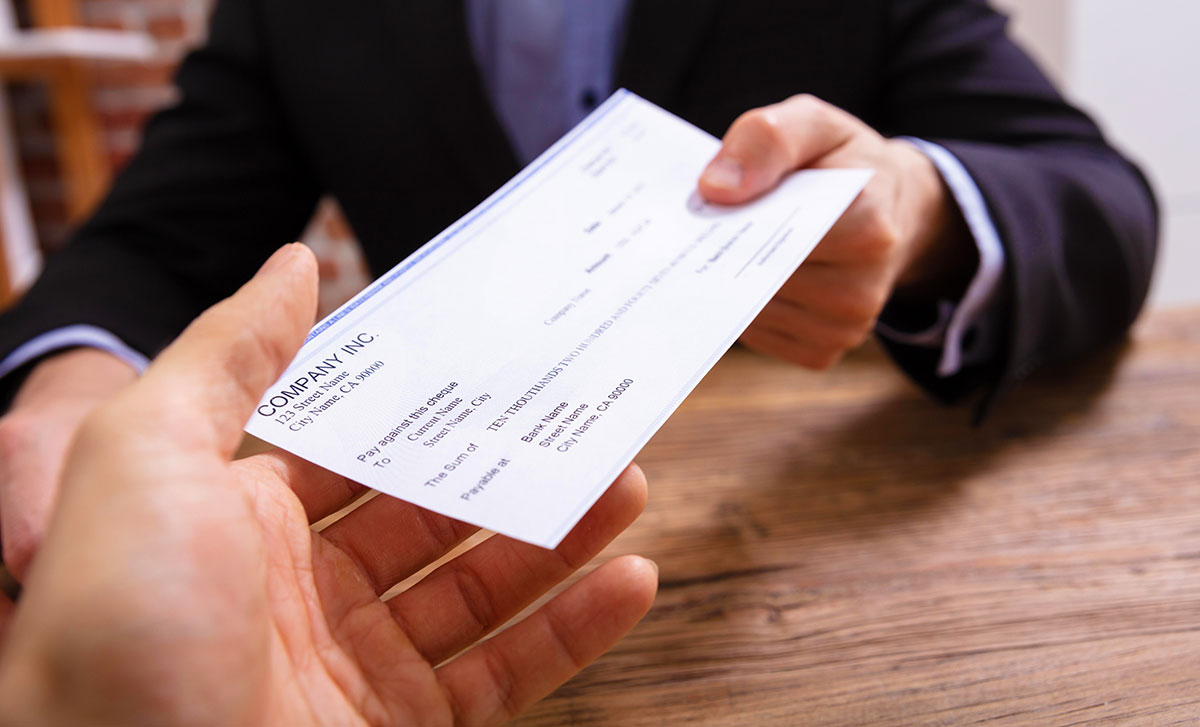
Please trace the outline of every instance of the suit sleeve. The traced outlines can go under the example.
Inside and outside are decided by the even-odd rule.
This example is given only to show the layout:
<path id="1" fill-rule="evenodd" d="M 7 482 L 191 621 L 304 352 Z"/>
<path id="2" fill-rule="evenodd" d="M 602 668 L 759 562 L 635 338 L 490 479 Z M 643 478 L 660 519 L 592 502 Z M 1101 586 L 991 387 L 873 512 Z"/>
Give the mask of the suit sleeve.
<path id="1" fill-rule="evenodd" d="M 959 159 L 981 190 L 1006 252 L 1005 292 L 996 323 L 1002 330 L 1003 352 L 991 365 L 975 367 L 943 380 L 933 375 L 935 353 L 884 342 L 898 362 L 925 387 L 942 399 L 953 400 L 981 383 L 989 389 L 989 400 L 1043 365 L 1078 357 L 1122 335 L 1138 314 L 1148 290 L 1156 250 L 1157 212 L 1153 194 L 1143 175 L 1106 142 L 1097 126 L 1081 111 L 1067 103 L 1025 53 L 1006 35 L 1006 19 L 983 0 L 898 0 L 890 4 L 882 100 L 873 123 L 886 134 L 916 136 L 942 145 Z"/>
<path id="2" fill-rule="evenodd" d="M 107 198 L 62 251 L 50 259 L 41 277 L 15 308 L 0 318 L 0 359 L 38 334 L 79 323 L 110 331 L 134 349 L 152 357 L 206 307 L 235 290 L 277 246 L 296 238 L 311 213 L 319 190 L 315 177 L 284 121 L 261 44 L 255 7 L 250 0 L 221 0 L 214 12 L 208 44 L 187 56 L 177 75 L 179 102 L 149 121 L 141 150 L 118 176 Z"/>

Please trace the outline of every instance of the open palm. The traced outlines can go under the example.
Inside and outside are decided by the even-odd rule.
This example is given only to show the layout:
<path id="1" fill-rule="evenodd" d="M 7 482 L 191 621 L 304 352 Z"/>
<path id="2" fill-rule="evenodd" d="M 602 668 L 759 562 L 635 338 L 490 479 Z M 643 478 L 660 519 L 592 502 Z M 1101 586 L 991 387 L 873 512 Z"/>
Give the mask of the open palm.
<path id="1" fill-rule="evenodd" d="M 235 296 L 206 313 L 150 368 L 143 380 L 88 419 L 69 458 L 60 504 L 30 576 L 0 661 L 0 701 L 10 718 L 35 717 L 38 723 L 267 724 L 492 724 L 504 722 L 598 657 L 646 613 L 654 594 L 654 565 L 635 556 L 617 559 L 599 568 L 519 623 L 487 641 L 479 640 L 585 563 L 636 517 L 645 501 L 645 481 L 635 467 L 625 472 L 554 552 L 493 535 L 385 602 L 380 595 L 461 543 L 475 529 L 384 495 L 371 500 L 317 534 L 309 524 L 342 508 L 361 493 L 360 486 L 281 452 L 230 462 L 242 425 L 259 396 L 292 357 L 312 316 L 315 281 L 311 255 L 289 246 Z"/>

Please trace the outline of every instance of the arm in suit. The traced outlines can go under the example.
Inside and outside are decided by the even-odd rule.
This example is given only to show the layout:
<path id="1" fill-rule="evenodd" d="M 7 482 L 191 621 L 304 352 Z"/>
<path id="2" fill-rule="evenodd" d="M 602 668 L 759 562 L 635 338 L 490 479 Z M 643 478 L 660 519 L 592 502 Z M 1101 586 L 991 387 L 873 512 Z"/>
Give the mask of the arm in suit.
<path id="1" fill-rule="evenodd" d="M 180 102 L 154 117 L 146 128 L 142 149 L 122 172 L 97 211 L 62 252 L 51 258 L 37 283 L 0 325 L 0 358 L 38 334 L 68 325 L 89 324 L 111 332 L 137 351 L 153 356 L 207 306 L 235 290 L 275 248 L 298 237 L 314 206 L 320 189 L 278 106 L 272 89 L 271 70 L 259 45 L 255 2 L 218 2 L 207 45 L 188 56 L 177 75 Z"/>
<path id="2" fill-rule="evenodd" d="M 724 192 L 704 178 L 700 187 L 720 202 L 736 202 L 761 191 L 794 166 L 872 166 L 878 173 L 866 192 L 775 300 L 796 305 L 769 307 L 745 341 L 806 365 L 824 366 L 858 342 L 881 310 L 871 302 L 891 298 L 883 316 L 891 322 L 914 310 L 934 311 L 939 297 L 956 301 L 970 275 L 945 275 L 975 264 L 963 220 L 937 223 L 943 232 L 923 240 L 920 222 L 958 211 L 947 186 L 929 183 L 932 166 L 913 162 L 912 146 L 883 139 L 908 136 L 934 143 L 965 171 L 966 183 L 981 192 L 984 227 L 998 231 L 1007 265 L 998 296 L 968 339 L 991 335 L 996 353 L 946 376 L 938 375 L 941 348 L 883 340 L 902 367 L 936 397 L 951 401 L 982 385 L 994 396 L 1043 364 L 1077 356 L 1121 334 L 1133 320 L 1147 292 L 1156 243 L 1156 212 L 1151 191 L 1140 173 L 1107 144 L 1094 122 L 1064 99 L 1005 33 L 1005 18 L 982 0 L 878 0 L 858 3 L 817 2 L 784 8 L 770 2 L 718 7 L 695 62 L 701 72 L 683 75 L 682 99 L 705 93 L 717 108 L 726 93 L 774 101 L 797 91 L 809 91 L 862 119 L 793 99 L 744 114 L 728 131 L 722 155 L 741 163 L 744 173 L 710 167 L 709 172 L 733 181 Z M 720 116 L 689 100 L 710 127 L 720 127 Z M 914 270 L 913 261 L 936 268 L 939 260 L 952 262 L 936 275 Z M 863 289 L 859 305 L 846 305 L 844 290 Z M 724 50 L 737 44 L 730 27 L 745 35 L 738 52 Z M 940 194 L 941 204 L 932 205 L 922 187 Z M 761 18 L 767 5 L 775 12 L 769 23 Z M 857 248 L 884 259 L 869 262 Z M 819 14 L 825 33 L 812 29 Z"/>
<path id="3" fill-rule="evenodd" d="M 207 46 L 187 57 L 177 77 L 183 96 L 178 104 L 155 117 L 147 128 L 142 150 L 120 176 L 97 212 L 62 252 L 52 258 L 37 283 L 14 309 L 0 318 L 0 360 L 21 346 L 66 336 L 41 336 L 50 331 L 91 334 L 66 345 L 93 345 L 99 340 L 152 357 L 208 305 L 234 291 L 276 247 L 298 235 L 316 200 L 318 185 L 278 108 L 272 89 L 270 68 L 259 45 L 254 1 L 221 2 L 216 9 Z M 38 362 L 45 349 L 1 381 L 9 396 L 21 384 L 12 412 L 0 419 L 0 525 L 4 561 L 19 578 L 28 565 L 51 509 L 65 450 L 78 424 L 94 406 L 133 379 L 132 369 L 111 355 L 90 348 L 72 351 Z"/>
<path id="4" fill-rule="evenodd" d="M 967 369 L 949 380 L 935 377 L 930 352 L 899 345 L 889 345 L 896 359 L 928 389 L 945 398 L 956 398 L 977 382 L 990 388 L 989 401 L 1041 366 L 1079 356 L 1123 334 L 1139 312 L 1148 290 L 1156 251 L 1157 211 L 1152 191 L 1141 173 L 1106 142 L 1096 125 L 1084 113 L 1067 103 L 1029 58 L 1005 33 L 1006 19 L 981 0 L 909 0 L 890 4 L 890 41 L 895 50 L 889 54 L 877 126 L 887 135 L 913 135 L 939 143 L 960 160 L 980 189 L 1006 252 L 1006 286 L 996 328 L 1003 332 L 1000 355 L 993 364 Z"/>

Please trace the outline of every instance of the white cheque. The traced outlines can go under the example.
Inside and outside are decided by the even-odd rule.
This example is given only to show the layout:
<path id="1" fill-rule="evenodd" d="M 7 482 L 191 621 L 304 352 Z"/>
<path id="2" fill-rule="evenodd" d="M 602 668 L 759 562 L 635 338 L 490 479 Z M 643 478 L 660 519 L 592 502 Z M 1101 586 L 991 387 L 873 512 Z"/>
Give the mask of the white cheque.
<path id="1" fill-rule="evenodd" d="M 621 91 L 488 199 L 315 327 L 285 375 L 268 392 L 245 429 L 252 434 L 353 480 L 442 514 L 545 547 L 555 547 L 722 355 L 852 202 L 873 173 L 868 170 L 824 170 L 795 173 L 770 194 L 744 206 L 723 208 L 703 203 L 696 194 L 696 180 L 720 144 L 711 136 L 629 92 Z"/>

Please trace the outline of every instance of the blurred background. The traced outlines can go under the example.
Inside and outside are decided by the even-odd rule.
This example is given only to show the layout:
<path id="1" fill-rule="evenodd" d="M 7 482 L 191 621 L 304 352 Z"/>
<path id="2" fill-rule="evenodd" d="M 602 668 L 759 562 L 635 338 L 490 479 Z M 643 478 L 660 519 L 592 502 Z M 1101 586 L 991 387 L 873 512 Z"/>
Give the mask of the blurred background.
<path id="1" fill-rule="evenodd" d="M 1200 132 L 1200 46 L 1194 40 L 1200 25 L 1200 3 L 1171 0 L 994 0 L 994 4 L 1012 15 L 1012 31 L 1072 100 L 1096 116 L 1109 137 L 1127 154 L 1139 162 L 1154 183 L 1162 212 L 1162 232 L 1155 282 L 1148 305 L 1159 307 L 1200 303 L 1200 178 L 1200 144 L 1196 138 Z"/>
<path id="2" fill-rule="evenodd" d="M 83 188 L 115 170 L 137 149 L 140 129 L 148 115 L 172 99 L 170 75 L 186 50 L 202 41 L 211 0 L 0 0 L 0 73 L 4 76 L 10 122 L 0 143 L 4 174 L 0 184 L 0 207 L 10 278 L 32 275 L 39 255 L 53 253 L 64 241 L 89 192 Z M 1200 4 L 1166 0 L 993 0 L 1013 18 L 1013 33 L 1072 99 L 1094 114 L 1117 145 L 1143 165 L 1156 187 L 1163 210 L 1163 236 L 1151 305 L 1159 307 L 1200 304 L 1200 285 L 1192 282 L 1200 268 L 1200 176 L 1200 146 L 1194 138 L 1200 125 L 1200 101 L 1195 76 L 1200 67 L 1200 48 L 1191 37 L 1200 24 Z M 352 236 L 331 202 L 323 202 L 304 237 L 322 260 L 322 309 L 328 311 L 368 282 Z M 97 37 L 70 36 L 49 50 L 30 44 L 26 31 L 52 26 L 121 32 Z M 92 154 L 104 169 L 87 171 L 88 149 L 76 149 L 74 162 L 63 152 L 75 143 L 70 134 L 88 134 L 88 128 L 98 141 Z M 62 114 L 80 106 L 81 95 L 91 110 L 73 113 L 75 130 L 65 128 Z"/>

